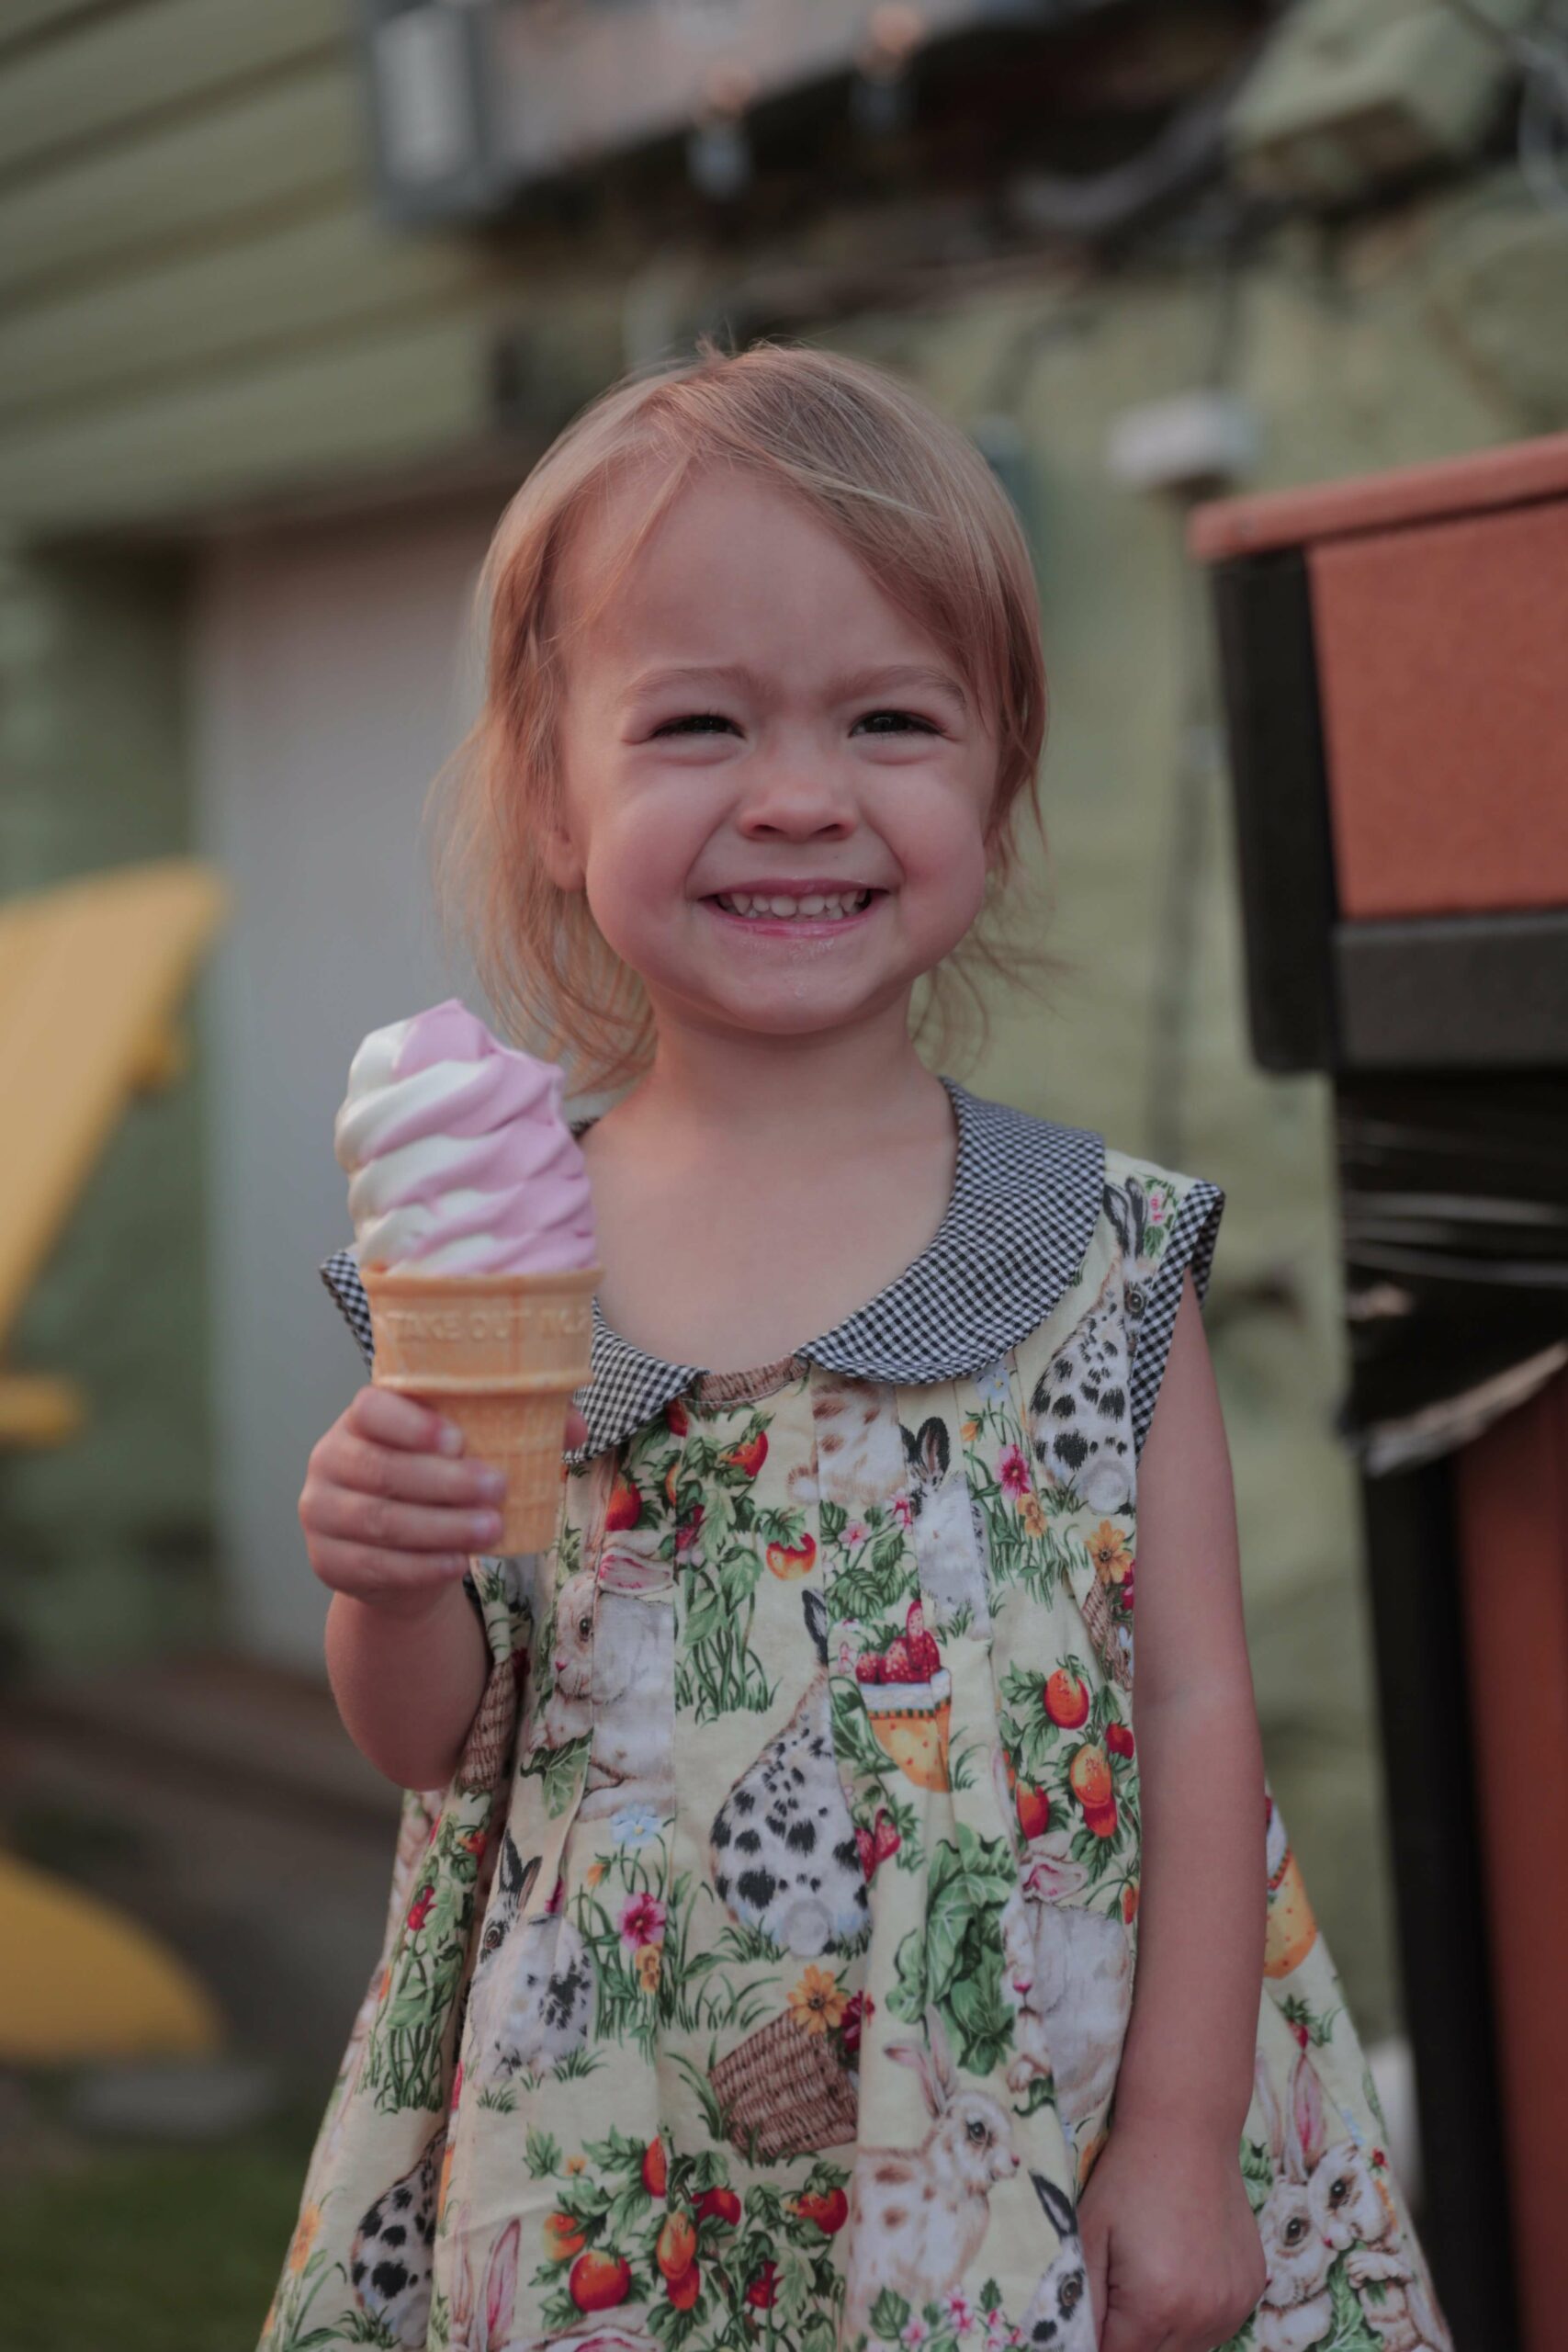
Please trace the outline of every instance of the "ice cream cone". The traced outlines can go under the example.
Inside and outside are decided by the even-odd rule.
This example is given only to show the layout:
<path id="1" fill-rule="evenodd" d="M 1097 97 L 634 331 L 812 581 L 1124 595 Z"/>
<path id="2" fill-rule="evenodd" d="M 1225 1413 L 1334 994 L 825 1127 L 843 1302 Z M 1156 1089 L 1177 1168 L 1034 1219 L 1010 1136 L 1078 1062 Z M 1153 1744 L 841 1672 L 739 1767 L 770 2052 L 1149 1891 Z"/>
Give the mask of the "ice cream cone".
<path id="1" fill-rule="evenodd" d="M 497 1554 L 539 1551 L 554 1542 L 559 1506 L 566 1418 L 571 1395 L 590 1375 L 592 1295 L 602 1270 L 587 1268 L 526 1273 L 469 1275 L 360 1270 L 370 1307 L 374 1346 L 374 1383 L 425 1402 L 464 1430 L 467 1455 L 502 1470 L 507 1481 Z"/>

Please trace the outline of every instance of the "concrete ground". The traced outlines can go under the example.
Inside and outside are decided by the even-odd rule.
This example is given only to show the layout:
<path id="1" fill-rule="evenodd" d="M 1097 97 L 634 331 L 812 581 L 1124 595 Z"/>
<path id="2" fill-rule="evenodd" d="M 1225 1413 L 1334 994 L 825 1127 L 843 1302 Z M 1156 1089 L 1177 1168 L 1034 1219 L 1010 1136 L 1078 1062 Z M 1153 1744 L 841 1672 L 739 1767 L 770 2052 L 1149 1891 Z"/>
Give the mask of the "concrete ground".
<path id="1" fill-rule="evenodd" d="M 169 1942 L 209 1988 L 228 2023 L 231 2058 L 269 2069 L 285 2098 L 328 2086 L 379 1947 L 398 1819 L 399 1792 L 367 1763 L 347 1737 L 325 1681 L 227 1656 L 194 1655 L 14 1694 L 0 1750 L 0 1836 L 29 1860 L 118 1904 Z"/>

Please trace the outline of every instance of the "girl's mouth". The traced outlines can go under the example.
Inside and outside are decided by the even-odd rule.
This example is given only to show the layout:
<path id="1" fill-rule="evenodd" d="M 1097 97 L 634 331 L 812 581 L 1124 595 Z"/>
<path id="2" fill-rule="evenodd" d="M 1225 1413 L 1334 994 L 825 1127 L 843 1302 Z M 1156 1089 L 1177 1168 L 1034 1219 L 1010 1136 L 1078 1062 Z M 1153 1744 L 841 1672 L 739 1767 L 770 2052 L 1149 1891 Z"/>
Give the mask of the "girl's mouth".
<path id="1" fill-rule="evenodd" d="M 728 924 L 769 935 L 827 934 L 857 926 L 886 892 L 878 888 L 804 891 L 797 895 L 777 891 L 766 894 L 743 891 L 716 893 L 702 900 Z"/>

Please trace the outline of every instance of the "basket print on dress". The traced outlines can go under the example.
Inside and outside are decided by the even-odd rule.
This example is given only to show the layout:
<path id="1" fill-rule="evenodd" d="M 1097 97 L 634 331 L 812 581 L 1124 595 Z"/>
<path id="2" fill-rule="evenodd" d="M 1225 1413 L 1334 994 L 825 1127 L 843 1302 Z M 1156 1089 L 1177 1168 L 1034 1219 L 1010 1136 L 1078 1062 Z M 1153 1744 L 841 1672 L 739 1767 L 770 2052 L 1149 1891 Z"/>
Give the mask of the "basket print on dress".
<path id="1" fill-rule="evenodd" d="M 1136 1971 L 1142 1823 L 1134 1715 L 1138 1463 L 1187 1271 L 1204 1288 L 1221 1203 L 1215 1189 L 970 1096 L 948 1081 L 961 1133 L 954 1201 L 932 1248 L 840 1332 L 747 1375 L 660 1364 L 598 1325 L 587 1444 L 566 1477 L 556 1544 L 540 1555 L 475 1562 L 468 1584 L 494 1661 L 483 1707 L 451 1788 L 406 1794 L 384 1946 L 324 2116 L 261 2352 L 364 2344 L 455 2352 L 865 2352 L 870 2346 L 931 2352 L 1089 2352 L 1093 2340 L 1076 2202 L 1106 2140 Z M 1269 2258 L 1269 2287 L 1235 2352 L 1451 2352 L 1387 2160 L 1369 2075 L 1280 1821 L 1269 1812 L 1268 1945 L 1242 2167 Z M 1020 1273 L 1021 1200 L 1032 1202 L 1038 1250 Z M 1310 2257 L 1291 2217 L 1313 2215 Z"/>

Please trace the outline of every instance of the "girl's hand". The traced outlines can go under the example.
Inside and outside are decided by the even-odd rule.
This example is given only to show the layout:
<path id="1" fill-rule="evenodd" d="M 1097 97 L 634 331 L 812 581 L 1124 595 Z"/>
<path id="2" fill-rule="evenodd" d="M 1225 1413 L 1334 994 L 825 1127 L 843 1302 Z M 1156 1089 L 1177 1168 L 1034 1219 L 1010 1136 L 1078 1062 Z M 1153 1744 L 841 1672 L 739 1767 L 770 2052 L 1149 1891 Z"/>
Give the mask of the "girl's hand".
<path id="1" fill-rule="evenodd" d="M 312 1570 L 326 1586 L 388 1613 L 409 1619 L 428 1615 L 468 1567 L 470 1556 L 493 1545 L 500 1534 L 499 1501 L 504 1490 L 503 1474 L 462 1457 L 462 1434 L 436 1412 L 403 1395 L 367 1385 L 313 1449 L 298 1508 Z M 586 1425 L 574 1407 L 569 1413 L 565 1444 L 573 1448 L 586 1439 Z"/>
<path id="2" fill-rule="evenodd" d="M 1190 2139 L 1178 2130 L 1141 2127 L 1132 2120 L 1116 2125 L 1082 2195 L 1079 2223 L 1100 2352 L 1212 2352 L 1239 2331 L 1262 2296 L 1268 2275 L 1259 2233 L 1242 2181 L 1237 2145 Z"/>

